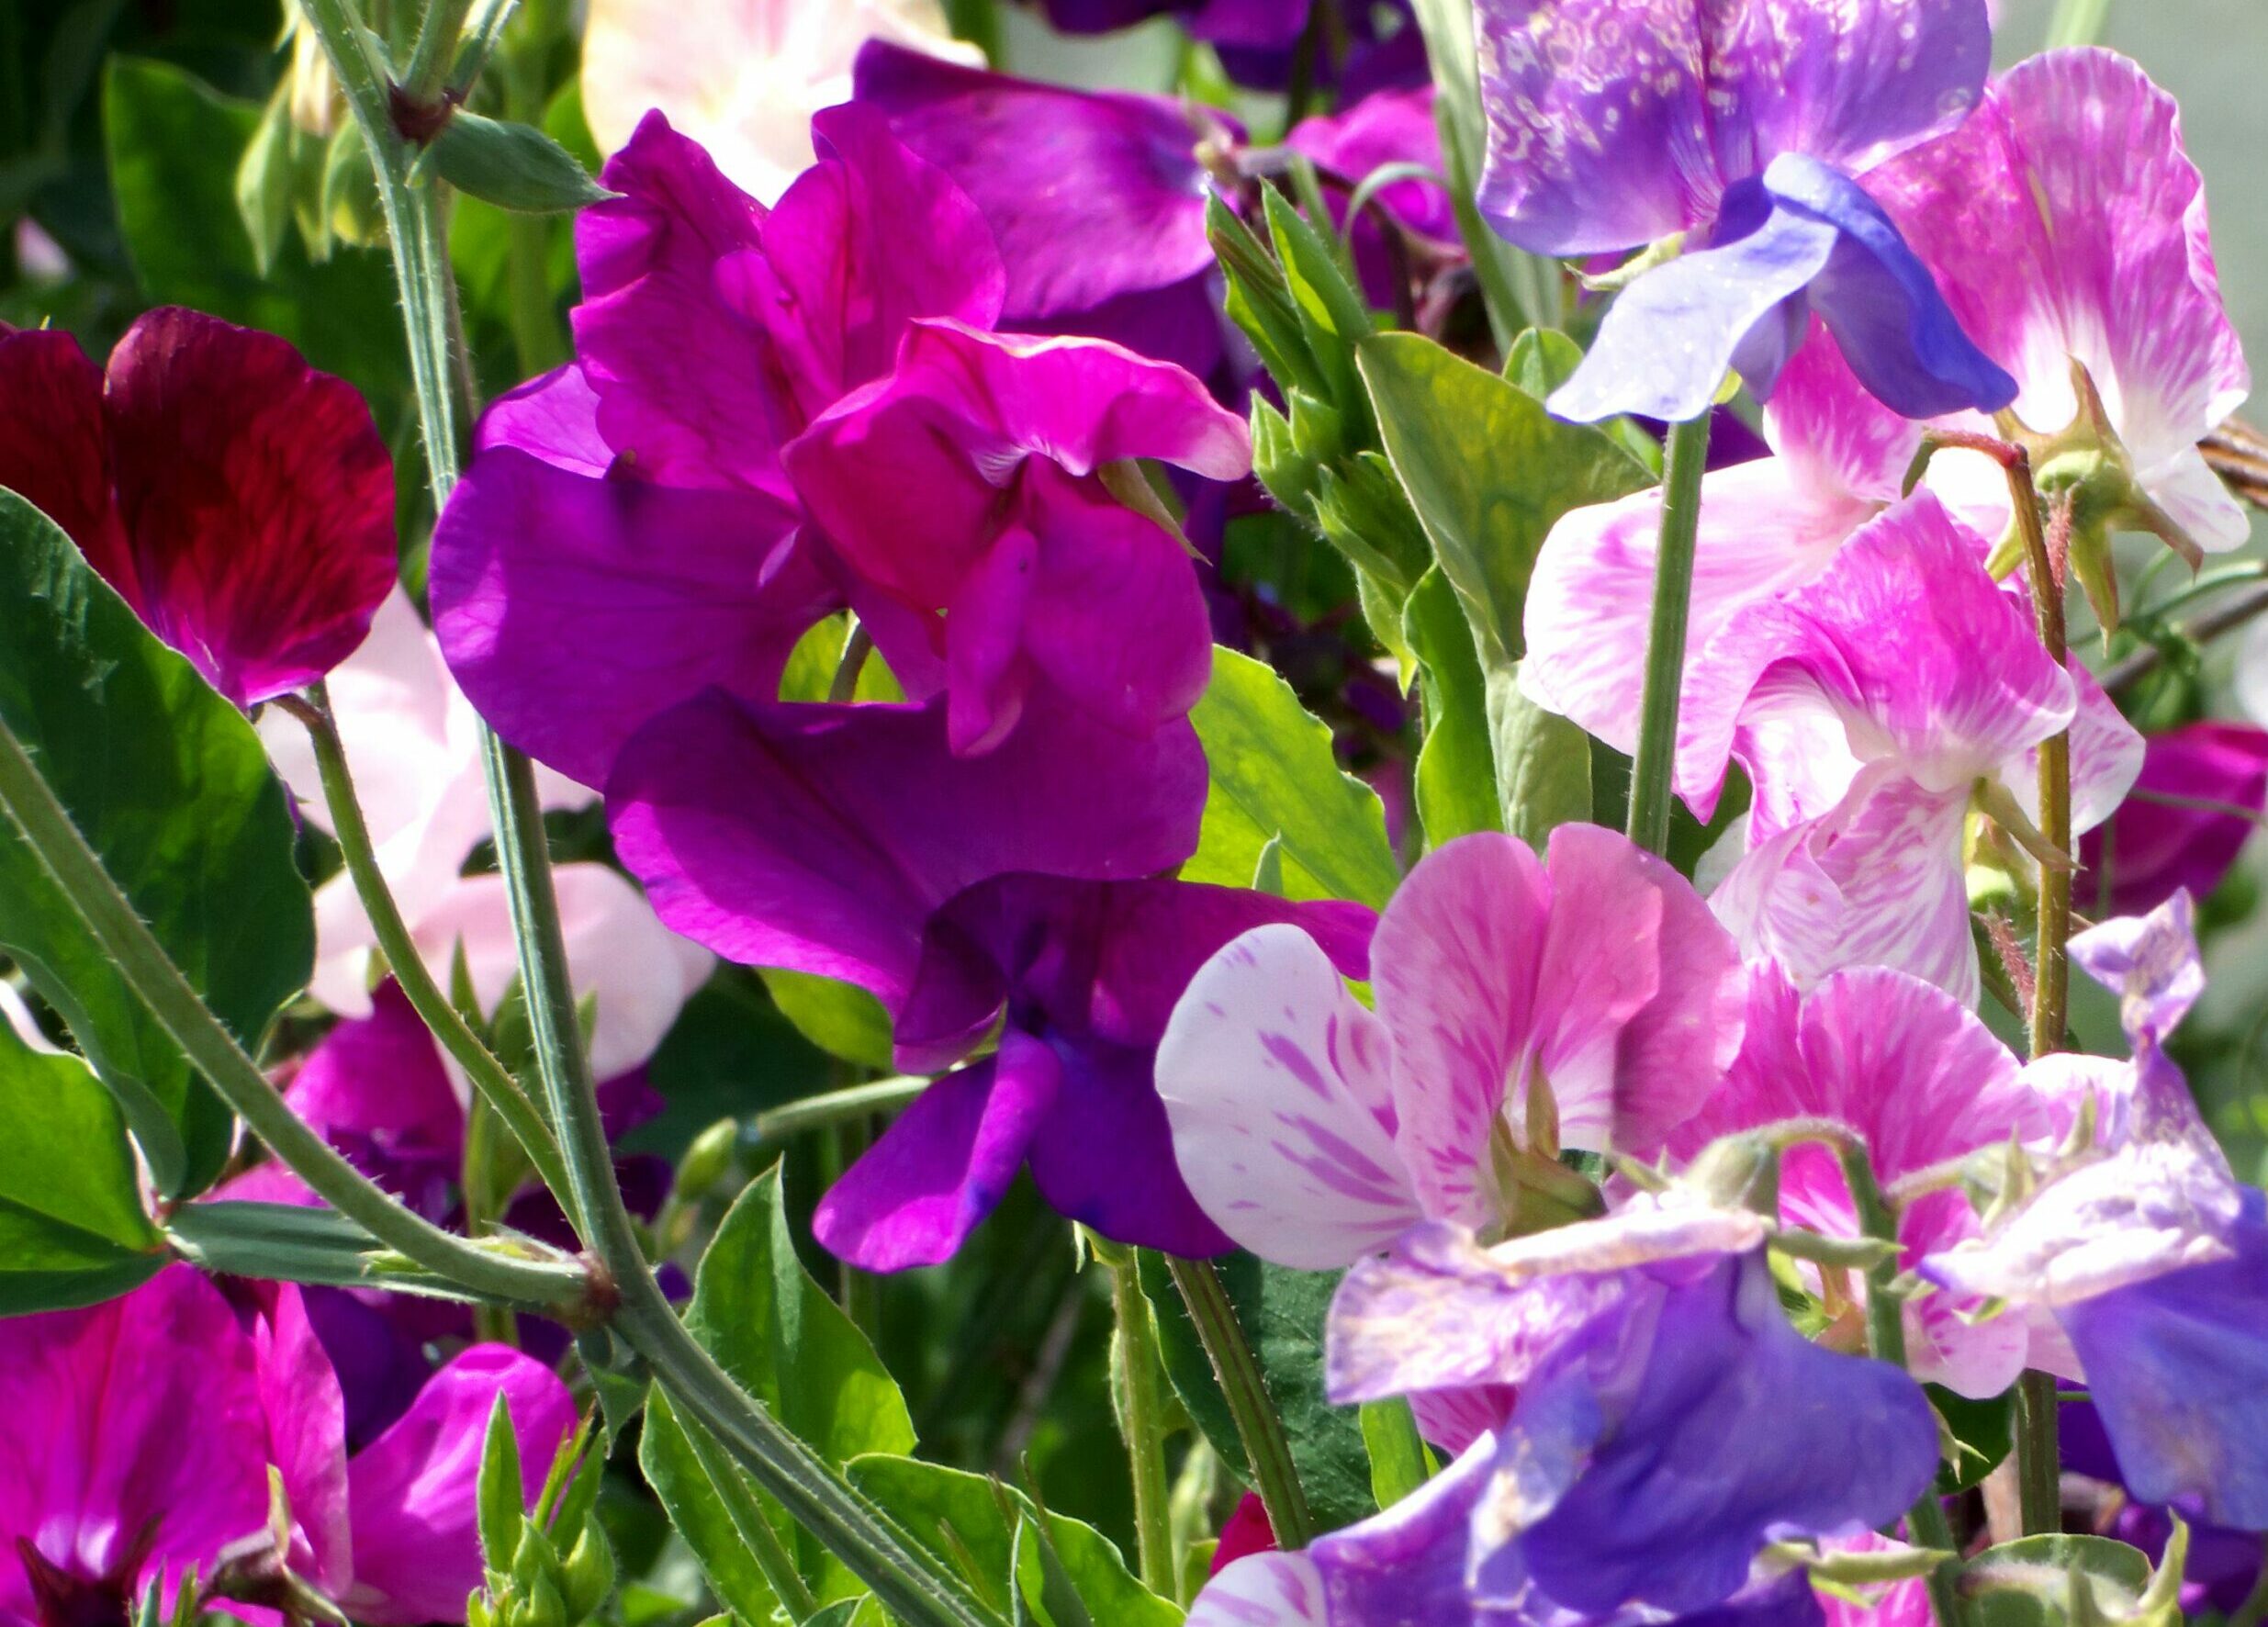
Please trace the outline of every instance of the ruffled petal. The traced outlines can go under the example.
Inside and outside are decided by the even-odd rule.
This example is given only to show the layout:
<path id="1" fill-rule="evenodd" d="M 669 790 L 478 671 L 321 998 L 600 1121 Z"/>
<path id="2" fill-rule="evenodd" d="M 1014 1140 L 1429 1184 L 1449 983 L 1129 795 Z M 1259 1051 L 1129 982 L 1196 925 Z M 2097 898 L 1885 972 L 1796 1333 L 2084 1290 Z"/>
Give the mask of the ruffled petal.
<path id="1" fill-rule="evenodd" d="M 1228 1235 L 1265 1260 L 1306 1269 L 1339 1267 L 1386 1246 L 1420 1217 L 1394 1139 L 1390 1044 L 1379 1020 L 1351 996 L 1326 954 L 1297 926 L 1276 924 L 1249 932 L 1208 960 L 1190 982 L 1157 1049 L 1156 1080 L 1173 1130 L 1176 1162 L 1200 1204 Z"/>
<path id="2" fill-rule="evenodd" d="M 814 1234 L 831 1252 L 870 1271 L 889 1272 L 947 1261 L 998 1202 L 1024 1161 L 1033 1133 L 1057 1098 L 1060 1071 L 1048 1047 L 1012 1030 L 1005 1035 L 997 1055 L 938 1080 L 923 1092 L 827 1193 L 814 1216 Z"/>
<path id="3" fill-rule="evenodd" d="M 788 655 L 802 634 L 841 603 L 798 535 L 793 510 L 760 492 L 691 490 L 579 476 L 505 448 L 477 458 L 435 527 L 431 581 L 437 631 L 453 671 L 476 706 L 515 746 L 587 783 L 602 784 L 622 745 L 647 719 L 713 685 L 756 700 L 775 698 Z"/>
<path id="4" fill-rule="evenodd" d="M 1058 1212 L 1116 1241 L 1198 1259 L 1228 1251 L 1234 1245 L 1189 1192 L 1177 1169 L 1168 1116 L 1154 1086 L 1154 1054 L 1149 1046 L 1127 1046 L 1091 1036 L 1051 1039 L 1061 1072 L 1060 1107 L 1037 1128 L 1028 1157 L 1037 1190 Z"/>
<path id="5" fill-rule="evenodd" d="M 604 477 L 614 461 L 614 454 L 598 430 L 599 397 L 580 367 L 571 363 L 522 384 L 497 398 L 481 415 L 473 436 L 476 454 L 504 447 L 517 448 L 552 466 L 593 477 Z"/>
<path id="6" fill-rule="evenodd" d="M 191 660 L 224 695 L 242 706 L 302 687 L 353 654 L 397 579 L 393 468 L 362 397 L 346 382 L 318 372 L 285 340 L 174 307 L 140 317 L 112 353 L 104 401 L 112 443 L 123 555 L 89 558 L 154 631 Z"/>
<path id="7" fill-rule="evenodd" d="M 103 413 L 103 375 L 70 333 L 61 330 L 17 331 L 0 323 L 0 486 L 18 494 L 54 521 L 114 584 L 129 578 L 130 564 L 113 504 L 110 435 Z"/>

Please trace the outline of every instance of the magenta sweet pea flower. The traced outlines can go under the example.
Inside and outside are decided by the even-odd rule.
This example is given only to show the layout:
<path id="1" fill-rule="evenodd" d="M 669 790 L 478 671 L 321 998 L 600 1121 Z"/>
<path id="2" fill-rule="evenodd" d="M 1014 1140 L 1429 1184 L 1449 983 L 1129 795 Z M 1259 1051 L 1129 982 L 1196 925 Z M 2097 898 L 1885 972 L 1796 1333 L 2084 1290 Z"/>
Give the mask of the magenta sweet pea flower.
<path id="1" fill-rule="evenodd" d="M 1963 835 L 1979 786 L 1997 786 L 2019 807 L 2037 794 L 2033 754 L 2040 742 L 2069 728 L 2072 735 L 2072 828 L 2085 831 L 2109 815 L 2139 769 L 2140 741 L 2081 668 L 2060 669 L 2042 653 L 2022 590 L 1995 584 L 1982 566 L 1984 544 L 1925 491 L 1873 520 L 1837 552 L 1823 575 L 1790 592 L 1749 600 L 1699 647 L 1689 664 L 1675 773 L 1679 794 L 1701 815 L 1712 811 L 1728 761 L 1738 758 L 1756 788 L 1742 858 L 1711 897 L 1747 954 L 1773 957 L 1802 984 L 1841 966 L 1878 964 L 1910 971 L 1970 1002 L 1979 985 L 1964 874 Z"/>
<path id="2" fill-rule="evenodd" d="M 1751 971 L 1744 1045 L 1722 1089 L 1671 1139 L 1674 1154 L 1690 1159 L 1720 1137 L 1800 1118 L 1835 1126 L 1863 1139 L 1877 1177 L 1884 1185 L 2011 1140 L 2038 1141 L 2056 1126 L 2049 1105 L 2027 1080 L 2014 1055 L 1965 1007 L 1934 986 L 1887 968 L 1859 968 L 1833 973 L 1805 994 L 1768 962 Z M 1909 1368 L 1918 1377 L 1982 1399 L 2004 1393 L 2026 1366 L 2031 1341 L 2021 1318 L 1986 1318 L 1986 1300 L 1941 1293 L 1911 1298 L 1904 1306 Z M 1824 1146 L 1808 1142 L 1789 1148 L 1780 1158 L 1780 1211 L 1783 1223 L 1841 1238 L 1864 1236 L 1836 1156 Z M 1979 1233 L 1974 1212 L 1959 1191 L 1930 1192 L 1900 1208 L 1897 1235 L 1907 1265 Z"/>
<path id="3" fill-rule="evenodd" d="M 2163 1044 L 2205 985 L 2184 892 L 2147 917 L 2111 920 L 2072 939 L 2072 959 L 2118 994 L 2132 1061 L 2068 1059 L 2070 1089 L 2094 1095 L 2094 1137 L 1985 1234 L 1924 1261 L 1922 1274 L 1942 1286 L 2051 1314 L 2070 1343 L 2064 1375 L 2085 1382 L 2125 1481 L 2139 1502 L 2195 1507 L 2210 1523 L 2252 1531 L 2268 1529 L 2268 1196 L 2237 1183 Z"/>
<path id="4" fill-rule="evenodd" d="M 224 696 L 244 707 L 320 679 L 360 645 L 396 577 L 392 464 L 362 398 L 348 383 L 313 370 L 286 341 L 184 309 L 162 308 L 137 319 L 100 371 L 67 332 L 0 331 L 0 481 L 50 514 L 155 634 L 186 656 Z"/>
<path id="5" fill-rule="evenodd" d="M 1195 1257 L 1224 1251 L 1230 1243 L 1191 1197 L 1176 1172 L 1170 1131 L 1153 1081 L 1155 1049 L 1175 1004 L 1198 967 L 1229 939 L 1264 924 L 1286 923 L 1313 935 L 1347 975 L 1363 975 L 1373 919 L 1366 908 L 1336 903 L 1290 903 L 1258 892 L 1164 881 L 1100 882 L 1014 874 L 968 888 L 930 916 L 912 991 L 894 1014 L 898 1061 L 923 1072 L 960 1060 L 998 1027 L 995 1053 L 932 1084 L 825 1196 L 814 1218 L 814 1236 L 841 1257 L 881 1270 L 948 1259 L 1027 1162 L 1040 1193 L 1059 1211 L 1114 1239 Z"/>
<path id="6" fill-rule="evenodd" d="M 2032 430 L 2053 435 L 2080 415 L 2072 364 L 2082 365 L 2100 394 L 2117 447 L 2139 516 L 2194 554 L 2236 548 L 2250 535 L 2246 512 L 2203 461 L 2196 445 L 2247 398 L 2250 374 L 2219 293 L 2202 179 L 2183 148 L 2178 107 L 2130 61 L 2105 50 L 2059 50 L 2027 61 L 1993 82 L 1973 117 L 1949 134 L 1869 174 L 1866 184 L 1943 281 L 1947 300 L 1984 351 L 2019 382 L 2012 410 Z"/>
<path id="7" fill-rule="evenodd" d="M 543 1365 L 501 1346 L 472 1348 L 430 1377 L 401 1419 L 355 1453 L 346 1453 L 339 1384 L 291 1285 L 278 1287 L 264 1309 L 241 1312 L 191 1267 L 174 1264 L 127 1296 L 84 1310 L 44 1313 L 1 1322 L 0 1538 L 0 1620 L 23 1627 L 129 1618 L 153 1586 L 166 1611 L 193 1566 L 203 1587 L 227 1580 L 223 1557 L 255 1566 L 282 1563 L 360 1620 L 390 1627 L 457 1619 L 481 1572 L 473 1503 L 481 1442 L 495 1397 L 507 1397 L 532 1498 L 576 1415 L 565 1386 Z M 286 1552 L 262 1549 L 269 1525 L 271 1470 L 279 1477 L 294 1523 Z"/>
<path id="8" fill-rule="evenodd" d="M 1615 833 L 1583 825 L 1556 830 L 1543 860 L 1512 837 L 1478 834 L 1446 844 L 1419 864 L 1387 907 L 1372 948 L 1375 1013 L 1352 996 L 1324 949 L 1292 925 L 1264 926 L 1229 944 L 1192 980 L 1160 1047 L 1158 1074 L 1181 1170 L 1208 1215 L 1238 1243 L 1270 1261 L 1307 1268 L 1340 1267 L 1389 1244 L 1423 1217 L 1494 1227 L 1510 1212 L 1495 1143 L 1524 1141 L 1528 1093 L 1551 1090 L 1565 1146 L 1652 1155 L 1717 1086 L 1740 1045 L 1741 974 L 1735 947 L 1682 876 Z"/>
<path id="9" fill-rule="evenodd" d="M 1862 182 L 1870 167 L 1955 128 L 1978 102 L 1989 66 L 1991 30 L 1984 0 L 1869 0 L 1831 7 L 1789 0 L 1481 0 L 1476 23 L 1490 147 L 1479 202 L 1497 230 L 1522 248 L 1547 255 L 1591 255 L 1630 249 L 1683 233 L 1695 246 L 1637 277 L 1615 302 L 1579 372 L 1550 398 L 1555 413 L 1587 421 L 1629 411 L 1674 422 L 1703 412 L 1732 366 L 1765 398 L 1813 311 L 1825 320 L 1866 388 L 1905 417 L 1926 418 L 1965 408 L 1992 412 L 2014 398 L 2016 384 L 1966 337 L 1925 266 Z"/>
<path id="10" fill-rule="evenodd" d="M 2148 738 L 2141 769 L 2132 791 L 2111 820 L 2089 833 L 2083 844 L 2083 869 L 2074 882 L 2074 898 L 2088 914 L 2098 916 L 2147 914 L 2182 890 L 2199 899 L 2209 896 L 2228 873 L 2256 825 L 2252 815 L 2268 810 L 2268 732 L 2250 724 L 2207 721 L 2193 724 Z"/>

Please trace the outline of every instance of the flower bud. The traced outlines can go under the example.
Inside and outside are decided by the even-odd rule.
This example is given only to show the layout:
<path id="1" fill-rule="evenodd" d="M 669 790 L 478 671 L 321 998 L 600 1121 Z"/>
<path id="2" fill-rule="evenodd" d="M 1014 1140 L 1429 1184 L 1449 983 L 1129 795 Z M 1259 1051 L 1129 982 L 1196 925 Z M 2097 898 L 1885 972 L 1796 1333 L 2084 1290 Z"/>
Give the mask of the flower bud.
<path id="1" fill-rule="evenodd" d="M 679 1204 L 694 1204 L 714 1188 L 730 1171 L 740 1138 L 738 1121 L 729 1116 L 714 1122 L 693 1139 L 679 1164 L 673 1193 Z"/>
<path id="2" fill-rule="evenodd" d="M 615 1558 L 597 1520 L 588 1520 L 561 1570 L 563 1598 L 569 1621 L 579 1622 L 597 1613 L 612 1592 L 616 1576 Z"/>

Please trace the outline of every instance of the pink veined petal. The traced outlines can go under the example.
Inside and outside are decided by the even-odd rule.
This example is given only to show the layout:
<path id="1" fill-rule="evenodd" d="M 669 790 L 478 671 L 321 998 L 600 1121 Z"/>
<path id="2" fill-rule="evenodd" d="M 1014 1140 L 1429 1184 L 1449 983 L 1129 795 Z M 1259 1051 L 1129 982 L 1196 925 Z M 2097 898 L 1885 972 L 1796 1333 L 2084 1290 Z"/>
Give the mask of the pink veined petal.
<path id="1" fill-rule="evenodd" d="M 1568 513 L 1555 525 L 1538 555 L 1525 608 L 1526 656 L 1521 667 L 1521 690 L 1539 704 L 1568 717 L 1625 754 L 1635 748 L 1661 499 L 1658 490 Z M 1804 583 L 1823 570 L 1847 537 L 1877 511 L 1872 501 L 1807 482 L 1800 466 L 1786 457 L 1737 466 L 1705 476 L 1689 629 L 1689 648 L 1697 654 L 1738 609 Z"/>
<path id="2" fill-rule="evenodd" d="M 1409 1397 L 1421 1437 L 1445 1454 L 1460 1455 L 1482 1436 L 1500 1431 L 1508 1421 L 1518 1396 L 1514 1386 L 1494 1385 L 1465 1389 L 1424 1390 Z"/>
<path id="3" fill-rule="evenodd" d="M 2071 727 L 2071 819 L 2075 836 L 2094 829 L 2116 813 L 2141 774 L 2147 745 L 2083 664 L 2073 658 L 2068 665 L 2079 704 Z M 2036 810 L 2038 794 L 2037 749 L 2026 754 L 2023 769 L 2004 777 L 2027 810 Z"/>
<path id="4" fill-rule="evenodd" d="M 1879 507 L 1896 501 L 1920 441 L 1922 426 L 1893 412 L 1861 386 L 1822 321 L 1813 317 L 1805 340 L 1783 369 L 1763 414 L 1766 437 L 1777 455 L 1787 462 L 1789 480 L 1795 489 L 1814 494 L 1824 507 L 1838 496 Z"/>
<path id="5" fill-rule="evenodd" d="M 1846 965 L 1888 965 L 1935 983 L 1965 1002 L 1974 1002 L 1979 987 L 1961 850 L 1967 793 L 1930 794 L 1902 780 L 1860 780 L 1845 803 L 1825 818 L 1794 824 L 1751 849 L 1712 894 L 1710 904 L 1746 956 L 1775 959 L 1802 985 Z"/>
<path id="6" fill-rule="evenodd" d="M 1334 1627 L 1323 1578 L 1315 1562 L 1303 1553 L 1264 1553 L 1252 1554 L 1234 1562 L 1207 1582 L 1188 1614 L 1186 1627 Z"/>
<path id="7" fill-rule="evenodd" d="M 2086 365 L 2148 490 L 2180 516 L 2207 551 L 2235 547 L 2248 534 L 2239 507 L 2207 487 L 2194 446 L 2249 394 L 2249 371 L 2220 297 L 2202 180 L 2183 149 L 2177 106 L 2129 60 L 2105 50 L 2059 50 L 2027 61 L 1994 83 L 1975 116 L 1952 134 L 1868 175 L 1867 184 L 1938 275 L 1949 303 L 1980 345 L 2019 378 L 2018 416 L 2044 432 L 2062 428 L 2075 413 L 2068 357 Z"/>
<path id="8" fill-rule="evenodd" d="M 1490 1217 L 1488 1147 L 1492 1127 L 1510 1093 L 1523 1086 L 1535 1045 L 1537 977 L 1552 903 L 1551 882 L 1533 853 L 1513 837 L 1485 832 L 1453 840 L 1420 860 L 1389 903 L 1373 943 L 1374 985 L 1378 1013 L 1393 1040 L 1396 1141 L 1426 1216 L 1477 1226 Z"/>
<path id="9" fill-rule="evenodd" d="M 1396 1144 L 1390 1043 L 1381 1022 L 1353 999 L 1323 950 L 1301 928 L 1283 923 L 1250 930 L 1216 954 L 1191 980 L 1159 1045 L 1154 1076 L 1172 1127 L 1175 1160 L 1201 1207 L 1229 1238 L 1266 1260 L 1308 1270 L 1340 1267 L 1387 1245 L 1420 1216 L 1414 1193 Z"/>
<path id="10" fill-rule="evenodd" d="M 503 1394 L 517 1440 L 525 1496 L 533 1502 L 560 1445 L 576 1427 L 576 1407 L 566 1386 L 547 1366 L 505 1346 L 479 1345 L 462 1352 L 430 1378 L 406 1414 L 348 1462 L 354 1554 L 354 1584 L 340 1603 L 358 1621 L 391 1627 L 454 1619 L 482 1577 L 476 1517 L 477 1481 L 485 1436 L 496 1396 Z"/>
<path id="11" fill-rule="evenodd" d="M 1922 1382 L 1940 1384 L 1962 1396 L 1982 1400 L 2004 1394 L 2028 1363 L 2033 1341 L 2030 1325 L 2020 1310 L 1996 1313 L 1987 1299 L 1940 1290 L 1909 1299 L 1904 1310 L 1910 1368 Z M 1976 1214 L 1960 1193 L 1939 1193 L 1909 1208 L 1899 1231 L 1908 1264 L 1949 1247 L 1979 1230 Z"/>
<path id="12" fill-rule="evenodd" d="M 1013 1029 L 1004 1035 L 998 1055 L 940 1079 L 929 1085 L 822 1199 L 814 1219 L 814 1235 L 828 1251 L 870 1271 L 889 1272 L 947 1261 L 997 1203 L 1024 1162 L 1033 1134 L 1056 1100 L 1060 1069 L 1048 1047 Z"/>

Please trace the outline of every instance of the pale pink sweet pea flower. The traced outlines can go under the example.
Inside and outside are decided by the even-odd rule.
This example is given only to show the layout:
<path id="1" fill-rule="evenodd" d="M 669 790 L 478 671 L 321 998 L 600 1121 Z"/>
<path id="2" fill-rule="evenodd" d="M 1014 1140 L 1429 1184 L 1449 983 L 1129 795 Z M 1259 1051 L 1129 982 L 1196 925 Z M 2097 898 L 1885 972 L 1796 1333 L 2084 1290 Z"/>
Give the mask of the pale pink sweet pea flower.
<path id="1" fill-rule="evenodd" d="M 675 129 L 703 145 L 730 180 L 768 206 L 814 160 L 809 125 L 813 113 L 852 99 L 852 67 L 860 47 L 875 39 L 981 67 L 982 53 L 950 38 L 943 7 L 935 0 L 590 0 L 583 47 L 581 85 L 585 118 L 603 153 L 623 148 L 649 109 L 659 108 Z"/>
<path id="2" fill-rule="evenodd" d="M 475 713 L 446 670 L 434 638 L 399 589 L 378 611 L 370 638 L 328 680 L 331 701 L 381 870 L 433 977 L 447 987 L 460 952 L 480 1008 L 491 1014 L 517 974 L 509 914 L 500 877 L 461 875 L 465 861 L 490 829 Z M 613 1077 L 646 1060 L 713 963 L 709 954 L 663 928 L 634 885 L 604 865 L 570 862 L 555 870 L 573 988 L 597 1004 L 591 1061 L 599 1078 Z M 376 935 L 350 878 L 342 871 L 316 892 L 317 963 L 309 992 L 325 1006 L 345 1018 L 368 1016 Z M 311 748 L 298 720 L 273 711 L 259 720 L 263 741 L 306 816 L 326 831 L 331 827 Z M 548 769 L 537 769 L 545 808 L 576 809 L 596 801 L 596 793 Z"/>
<path id="3" fill-rule="evenodd" d="M 1176 1007 L 1159 1051 L 1155 1077 L 1172 1125 L 1176 1160 L 1196 1200 L 1232 1240 L 1269 1261 L 1312 1270 L 1341 1266 L 1391 1244 L 1420 1219 L 1443 1219 L 1486 1230 L 1505 1216 L 1494 1144 L 1522 1144 L 1531 1082 L 1550 1086 L 1565 1146 L 1651 1155 L 1718 1084 L 1740 1044 L 1741 968 L 1731 941 L 1682 876 L 1612 831 L 1575 824 L 1554 832 L 1543 860 L 1511 836 L 1484 833 L 1448 843 L 1419 863 L 1387 907 L 1372 945 L 1374 1012 L 1356 1001 L 1316 941 L 1294 926 L 1262 926 L 1232 941 L 1198 971 Z"/>

